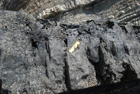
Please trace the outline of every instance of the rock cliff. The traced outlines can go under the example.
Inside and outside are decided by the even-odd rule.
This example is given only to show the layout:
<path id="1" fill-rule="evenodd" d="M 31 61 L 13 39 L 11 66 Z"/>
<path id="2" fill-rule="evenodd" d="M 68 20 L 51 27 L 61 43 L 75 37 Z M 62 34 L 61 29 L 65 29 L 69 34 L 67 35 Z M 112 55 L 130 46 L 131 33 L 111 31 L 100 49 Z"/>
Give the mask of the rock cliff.
<path id="1" fill-rule="evenodd" d="M 139 6 L 139 0 L 134 0 L 124 1 L 122 4 L 120 0 L 113 1 L 113 0 L 67 0 L 29 0 L 31 1 L 23 0 L 1 0 L 0 23 L 0 94 L 56 94 L 60 93 L 63 94 L 67 93 L 72 94 L 125 94 L 123 93 L 133 94 L 131 93 L 139 94 L 140 82 L 140 28 L 139 23 L 133 22 L 132 20 L 136 19 L 139 15 L 131 17 L 127 16 L 131 11 L 137 13 L 138 8 Z M 119 7 L 117 7 L 118 3 L 130 8 L 132 4 L 136 4 L 132 10 L 126 11 L 127 8 L 124 8 L 127 17 L 127 20 L 123 18 Z M 106 7 L 100 6 L 104 4 L 108 5 Z M 118 11 L 117 15 L 114 10 Z M 127 6 L 130 2 L 130 6 Z M 100 8 L 95 8 L 98 6 Z M 134 11 L 136 6 L 136 10 Z M 115 18 L 111 18 L 111 16 Z"/>

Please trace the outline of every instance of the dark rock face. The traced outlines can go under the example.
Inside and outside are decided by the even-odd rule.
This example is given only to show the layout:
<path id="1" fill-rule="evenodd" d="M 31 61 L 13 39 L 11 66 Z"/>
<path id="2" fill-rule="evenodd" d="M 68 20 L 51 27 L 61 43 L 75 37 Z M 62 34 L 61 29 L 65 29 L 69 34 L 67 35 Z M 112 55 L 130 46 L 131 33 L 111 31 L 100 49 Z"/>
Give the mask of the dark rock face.
<path id="1" fill-rule="evenodd" d="M 114 21 L 110 21 L 98 19 L 89 20 L 79 25 L 72 25 L 64 24 L 47 20 L 37 19 L 30 15 L 23 12 L 0 11 L 0 45 L 0 81 L 1 94 L 52 94 L 65 92 L 93 87 L 98 86 L 105 85 L 122 82 L 135 80 L 140 78 L 140 56 L 139 29 L 140 27 L 136 26 L 132 26 L 129 24 L 125 25 L 118 23 Z"/>

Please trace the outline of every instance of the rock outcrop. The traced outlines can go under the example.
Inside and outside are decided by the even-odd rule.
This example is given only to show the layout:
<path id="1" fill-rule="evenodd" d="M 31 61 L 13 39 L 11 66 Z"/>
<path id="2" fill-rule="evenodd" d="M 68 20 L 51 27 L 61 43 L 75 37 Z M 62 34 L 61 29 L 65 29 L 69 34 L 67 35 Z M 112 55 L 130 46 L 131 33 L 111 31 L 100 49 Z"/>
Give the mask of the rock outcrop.
<path id="1" fill-rule="evenodd" d="M 103 18 L 108 19 L 114 19 L 122 23 L 130 23 L 134 25 L 140 25 L 140 17 L 139 19 L 140 13 L 140 0 L 1 0 L 0 3 L 1 6 L 0 7 L 1 10 L 6 10 L 23 11 L 31 14 L 35 17 L 41 19 L 48 19 L 53 18 L 53 20 L 58 21 L 65 21 L 69 23 L 79 24 L 80 23 L 84 21 L 84 22 L 88 20 L 93 18 L 94 15 L 102 16 Z"/>
<path id="2" fill-rule="evenodd" d="M 115 3 L 112 7 L 112 5 L 109 4 L 111 3 L 114 1 L 112 0 L 105 0 L 107 1 L 103 1 L 99 3 L 96 5 L 95 4 L 95 9 L 98 9 L 95 11 L 99 12 L 97 11 L 101 11 L 99 14 L 103 16 L 102 17 L 109 19 L 115 19 L 119 21 L 120 22 L 128 23 L 132 23 L 134 25 L 140 25 L 140 17 L 139 19 L 140 13 L 140 0 L 126 0 L 128 1 L 124 0 L 116 0 L 114 2 L 116 2 L 118 3 Z M 104 5 L 108 6 L 110 5 L 110 8 L 108 10 Z M 118 2 L 116 1 L 120 1 Z M 106 10 L 104 10 L 105 8 Z M 103 9 L 104 11 L 102 11 Z"/>
<path id="3" fill-rule="evenodd" d="M 122 82 L 136 80 L 140 78 L 140 58 L 139 27 L 137 26 L 133 26 L 129 24 L 125 25 L 118 23 L 114 21 L 104 20 L 98 17 L 99 19 L 94 18 L 85 22 L 81 22 L 81 24 L 77 25 L 71 25 L 47 20 L 39 19 L 34 18 L 33 16 L 23 12 L 4 11 L 0 11 L 0 45 L 0 66 L 1 94 L 53 94 L 66 92 L 70 92 L 74 90 L 84 89 L 86 88 L 105 85 Z"/>
<path id="4" fill-rule="evenodd" d="M 26 12 L 30 13 L 35 16 L 39 18 L 44 18 L 55 15 L 59 13 L 68 11 L 69 10 L 74 9 L 80 6 L 81 6 L 81 7 L 86 5 L 92 3 L 100 1 L 101 0 L 28 0 L 30 1 L 24 0 L 3 0 L 5 1 L 1 1 L 1 5 L 2 5 L 1 9 L 12 10 L 24 10 Z"/>
<path id="5" fill-rule="evenodd" d="M 139 0 L 0 0 L 0 94 L 59 94 L 57 93 L 66 94 L 118 94 L 131 93 L 139 94 L 140 82 L 140 21 L 139 17 L 140 15 L 140 4 Z"/>

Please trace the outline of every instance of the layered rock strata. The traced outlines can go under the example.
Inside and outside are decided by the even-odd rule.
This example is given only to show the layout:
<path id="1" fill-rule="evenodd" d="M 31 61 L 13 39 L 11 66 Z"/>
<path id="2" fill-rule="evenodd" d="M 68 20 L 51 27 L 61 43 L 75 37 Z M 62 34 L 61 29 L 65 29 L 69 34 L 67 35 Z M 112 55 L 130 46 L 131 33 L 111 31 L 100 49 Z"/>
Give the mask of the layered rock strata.
<path id="1" fill-rule="evenodd" d="M 81 6 L 81 7 L 91 3 L 97 2 L 100 0 L 28 0 L 30 1 L 24 0 L 18 0 L 20 1 L 12 0 L 4 0 L 6 1 L 1 1 L 1 9 L 10 10 L 24 10 L 24 11 L 29 13 L 39 18 L 44 18 L 55 15 L 62 12 L 68 11 L 70 10 L 78 7 Z"/>
<path id="2" fill-rule="evenodd" d="M 103 2 L 105 1 L 98 3 L 99 4 L 95 5 L 95 9 L 99 10 L 103 10 L 102 9 L 105 11 L 101 11 L 99 14 L 103 15 L 101 16 L 108 19 L 115 19 L 121 22 L 125 22 L 126 23 L 128 22 L 133 24 L 134 25 L 140 25 L 140 17 L 139 19 L 140 13 L 140 0 L 119 0 L 119 2 L 118 2 L 109 8 L 110 9 L 105 10 L 104 5 L 108 5 L 113 1 L 106 0 L 106 2 Z"/>
<path id="3" fill-rule="evenodd" d="M 110 19 L 114 19 L 120 22 L 127 23 L 131 23 L 134 25 L 139 25 L 140 23 L 140 17 L 139 19 L 140 13 L 140 0 L 1 0 L 0 3 L 1 4 L 0 9 L 2 10 L 6 10 L 23 11 L 31 14 L 35 17 L 43 19 L 49 18 L 55 18 L 52 20 L 58 21 L 62 21 L 67 18 L 67 22 L 70 23 L 74 21 L 74 23 L 78 24 L 82 22 L 82 21 L 86 21 L 87 19 L 91 19 L 91 15 L 92 16 L 96 14 L 103 17 L 103 18 Z"/>

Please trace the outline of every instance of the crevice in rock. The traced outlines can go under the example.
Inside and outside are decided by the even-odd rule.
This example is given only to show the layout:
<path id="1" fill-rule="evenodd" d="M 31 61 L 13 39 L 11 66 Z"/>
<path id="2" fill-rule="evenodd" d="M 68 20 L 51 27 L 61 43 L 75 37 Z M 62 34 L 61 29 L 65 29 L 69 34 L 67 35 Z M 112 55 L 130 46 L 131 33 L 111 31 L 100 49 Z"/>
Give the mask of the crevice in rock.
<path id="1" fill-rule="evenodd" d="M 2 89 L 2 80 L 0 78 L 0 94 L 7 94 L 12 93 L 10 91 Z"/>
<path id="2" fill-rule="evenodd" d="M 98 75 L 100 75 L 102 83 L 100 84 L 104 84 L 102 85 L 107 84 L 113 83 L 112 82 L 113 79 L 111 78 L 114 76 L 115 78 L 115 76 L 110 70 L 110 65 L 106 64 L 105 61 L 104 54 L 100 45 L 98 51 L 99 49 L 98 53 L 99 51 L 99 61 L 97 66 L 98 66 L 97 70 L 95 71 L 98 71 Z"/>
<path id="3" fill-rule="evenodd" d="M 49 20 L 47 19 L 37 19 L 37 21 L 39 21 L 42 25 L 43 23 L 43 27 L 40 29 L 47 29 L 51 26 L 57 26 L 57 23 L 54 21 L 50 21 L 50 18 Z"/>
<path id="4" fill-rule="evenodd" d="M 27 22 L 26 24 L 27 28 L 29 25 Z"/>
<path id="5" fill-rule="evenodd" d="M 121 82 L 129 81 L 138 79 L 137 75 L 134 70 L 133 70 L 129 64 L 125 63 L 123 63 L 123 66 L 125 70 L 122 74 L 123 74 L 123 76 L 121 80 Z"/>
<path id="6" fill-rule="evenodd" d="M 50 61 L 51 59 L 51 54 L 49 44 L 49 40 L 50 39 L 46 38 L 45 47 L 46 45 L 46 50 L 49 56 Z"/>
<path id="7" fill-rule="evenodd" d="M 67 89 L 68 92 L 71 91 L 71 85 L 70 80 L 69 67 L 68 62 L 67 58 L 68 60 L 67 53 L 67 49 L 65 52 L 64 61 L 65 67 L 64 68 L 65 82 L 66 87 L 68 90 Z M 65 39 L 64 42 L 66 45 L 67 48 L 68 46 L 67 39 Z"/>
<path id="8" fill-rule="evenodd" d="M 87 57 L 90 63 L 94 66 L 96 75 L 96 78 L 99 84 L 100 82 L 102 85 L 102 78 L 100 74 L 99 69 L 101 67 L 98 66 L 99 62 L 97 62 L 93 61 L 90 57 L 91 57 L 91 54 L 89 53 L 91 53 L 89 48 L 87 46 L 87 52 L 86 50 Z"/>
<path id="9" fill-rule="evenodd" d="M 81 80 L 82 79 L 87 79 L 89 75 L 86 75 L 82 76 Z"/>
<path id="10" fill-rule="evenodd" d="M 23 91 L 23 94 L 28 94 L 26 89 L 24 87 Z"/>
<path id="11" fill-rule="evenodd" d="M 101 50 L 101 49 L 100 45 L 98 49 L 99 61 L 96 66 L 96 70 L 101 80 L 101 84 L 104 84 L 105 83 L 103 77 L 103 73 L 102 73 L 104 70 L 103 71 L 104 67 L 103 69 L 104 65 L 105 67 L 104 56 Z"/>
<path id="12" fill-rule="evenodd" d="M 133 28 L 138 39 L 140 40 L 140 26 L 133 26 Z"/>
<path id="13" fill-rule="evenodd" d="M 0 56 L 2 52 L 2 51 L 0 48 Z"/>
<path id="14" fill-rule="evenodd" d="M 105 65 L 104 56 L 104 55 L 101 49 L 101 46 L 99 46 L 98 50 L 99 60 L 100 61 L 96 62 L 89 58 L 90 56 L 90 54 L 87 54 L 88 58 L 91 63 L 95 68 L 97 81 L 102 85 L 107 84 L 113 83 L 112 82 L 113 75 L 115 78 L 115 75 L 111 72 L 110 72 L 109 68 L 110 70 L 110 66 L 109 65 Z M 90 53 L 90 51 L 88 48 L 87 52 Z"/>
<path id="15" fill-rule="evenodd" d="M 68 92 L 71 91 L 70 76 L 69 71 L 68 61 L 67 63 L 66 57 L 64 60 L 65 66 L 64 68 L 65 72 L 64 70 L 65 80 L 66 87 L 68 90 Z"/>
<path id="16" fill-rule="evenodd" d="M 79 28 L 79 25 L 70 25 L 64 24 L 60 24 L 61 27 L 65 29 L 70 29 Z"/>
<path id="17" fill-rule="evenodd" d="M 38 50 L 38 44 L 35 40 L 34 42 L 34 39 L 31 39 L 32 46 L 33 48 L 37 48 Z"/>
<path id="18" fill-rule="evenodd" d="M 139 78 L 138 80 L 128 81 L 119 83 L 104 85 L 99 86 L 95 86 L 88 88 L 84 89 L 76 90 L 70 92 L 60 93 L 61 94 L 127 94 L 131 92 L 131 94 L 139 94 L 140 89 L 139 91 L 140 86 L 139 88 L 140 80 Z"/>
<path id="19" fill-rule="evenodd" d="M 67 48 L 68 46 L 68 42 L 66 38 L 64 41 L 64 42 L 66 46 Z"/>
<path id="20" fill-rule="evenodd" d="M 108 28 L 109 28 L 113 29 L 114 23 L 110 21 L 107 21 L 106 23 Z"/>
<path id="21" fill-rule="evenodd" d="M 133 26 L 133 30 L 134 29 L 136 34 L 140 33 L 140 26 Z"/>
<path id="22" fill-rule="evenodd" d="M 49 78 L 49 73 L 47 69 L 48 66 L 47 65 L 46 58 L 45 61 L 45 67 L 46 71 L 45 72 L 47 77 Z"/>
<path id="23" fill-rule="evenodd" d="M 126 31 L 125 25 L 121 26 L 119 25 L 122 29 L 124 33 L 128 33 L 127 29 Z"/>
<path id="24" fill-rule="evenodd" d="M 127 46 L 125 45 L 124 47 L 125 53 L 129 55 L 129 51 Z"/>
<path id="25" fill-rule="evenodd" d="M 45 44 L 46 50 L 49 56 L 50 61 L 51 60 L 51 56 L 50 52 L 49 41 L 48 37 L 44 37 L 45 41 Z M 45 72 L 47 77 L 49 78 L 49 73 L 47 69 L 47 66 L 48 68 L 46 57 L 45 60 L 45 65 L 46 71 Z"/>

